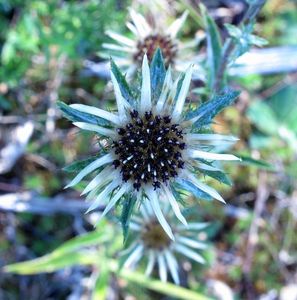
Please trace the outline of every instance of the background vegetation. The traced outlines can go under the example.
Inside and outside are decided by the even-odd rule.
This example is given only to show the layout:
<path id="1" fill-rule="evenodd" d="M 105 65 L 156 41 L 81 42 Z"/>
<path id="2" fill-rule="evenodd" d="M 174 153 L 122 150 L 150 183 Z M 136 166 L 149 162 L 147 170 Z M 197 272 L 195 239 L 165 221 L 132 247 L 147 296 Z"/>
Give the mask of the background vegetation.
<path id="1" fill-rule="evenodd" d="M 296 299 L 297 263 L 297 75 L 297 66 L 293 59 L 297 54 L 297 3 L 292 0 L 268 0 L 255 24 L 256 33 L 269 41 L 270 52 L 263 47 L 258 64 L 256 54 L 247 62 L 253 65 L 252 72 L 246 67 L 230 70 L 230 84 L 243 92 L 235 105 L 225 110 L 217 119 L 216 131 L 237 135 L 241 140 L 235 145 L 234 152 L 246 158 L 242 164 L 228 166 L 228 172 L 233 181 L 233 188 L 226 188 L 217 182 L 212 182 L 228 201 L 226 206 L 213 202 L 201 202 L 198 213 L 201 220 L 214 223 L 204 234 L 212 245 L 205 253 L 208 263 L 205 267 L 183 262 L 183 285 L 189 289 L 180 289 L 145 278 L 141 274 L 125 271 L 118 276 L 115 255 L 122 245 L 121 234 L 107 223 L 102 223 L 94 234 L 91 220 L 98 214 L 83 215 L 87 206 L 79 195 L 80 189 L 69 191 L 62 190 L 70 177 L 61 168 L 77 159 L 96 152 L 95 142 L 89 134 L 79 134 L 56 108 L 56 101 L 60 99 L 68 103 L 79 102 L 100 107 L 109 107 L 113 96 L 105 78 L 99 77 L 85 68 L 85 60 L 100 61 L 98 54 L 102 43 L 109 40 L 103 32 L 108 28 L 124 33 L 128 5 L 142 7 L 140 1 L 97 0 L 77 1 L 0 0 L 0 238 L 0 266 L 31 259 L 47 254 L 68 240 L 90 232 L 84 240 L 76 240 L 59 248 L 45 259 L 18 271 L 29 275 L 17 275 L 0 271 L 0 299 L 90 299 L 101 299 L 105 293 L 109 299 L 168 299 L 172 297 L 187 299 L 206 299 L 203 295 L 217 299 L 228 299 L 229 293 L 236 299 Z M 223 24 L 227 22 L 237 25 L 246 9 L 245 1 L 213 0 L 204 2 L 225 38 L 227 33 Z M 186 8 L 191 11 L 183 31 L 186 40 L 204 31 L 196 1 L 164 1 L 170 9 L 167 14 L 173 19 Z M 203 42 L 196 50 L 198 54 L 206 50 Z M 104 268 L 107 258 L 109 266 Z"/>

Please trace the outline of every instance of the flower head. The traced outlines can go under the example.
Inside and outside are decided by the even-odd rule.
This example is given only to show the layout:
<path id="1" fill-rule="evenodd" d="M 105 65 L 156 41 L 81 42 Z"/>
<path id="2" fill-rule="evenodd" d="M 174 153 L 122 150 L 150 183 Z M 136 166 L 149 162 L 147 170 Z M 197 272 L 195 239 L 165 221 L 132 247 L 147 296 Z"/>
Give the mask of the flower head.
<path id="1" fill-rule="evenodd" d="M 182 224 L 175 225 L 172 229 L 175 240 L 171 240 L 157 220 L 149 201 L 146 200 L 140 210 L 142 212 L 137 216 L 133 217 L 131 221 L 130 226 L 133 236 L 131 244 L 121 253 L 126 259 L 123 267 L 135 268 L 142 258 L 147 258 L 146 276 L 150 276 L 155 266 L 157 266 L 159 275 L 162 281 L 166 281 L 168 272 L 176 284 L 180 284 L 178 273 L 179 273 L 179 265 L 176 255 L 184 256 L 201 264 L 205 263 L 204 258 L 196 250 L 202 250 L 207 248 L 207 244 L 198 239 L 198 233 L 207 227 L 209 223 L 190 223 L 186 226 Z M 168 211 L 166 216 L 169 221 L 173 217 L 172 212 L 166 209 L 167 204 L 164 202 L 161 204 L 164 211 Z"/>
<path id="2" fill-rule="evenodd" d="M 113 56 L 118 64 L 123 67 L 128 68 L 128 74 L 133 73 L 141 65 L 143 57 L 146 54 L 150 63 L 156 50 L 160 48 L 163 54 L 166 67 L 170 65 L 180 71 L 185 71 L 184 66 L 185 56 L 187 56 L 186 50 L 194 47 L 197 43 L 193 41 L 182 45 L 177 38 L 179 32 L 187 17 L 187 12 L 177 19 L 168 27 L 165 30 L 163 26 L 154 25 L 154 26 L 150 25 L 143 16 L 132 9 L 130 9 L 131 22 L 126 23 L 128 28 L 134 36 L 131 39 L 110 30 L 105 33 L 116 42 L 116 44 L 106 43 L 103 44 L 103 48 L 114 52 Z M 160 20 L 155 23 L 160 23 Z"/>
<path id="3" fill-rule="evenodd" d="M 210 125 L 213 117 L 223 108 L 228 105 L 237 97 L 238 93 L 232 90 L 228 90 L 197 108 L 186 112 L 184 108 L 193 70 L 192 65 L 174 81 L 169 68 L 166 72 L 161 52 L 158 50 L 153 58 L 150 68 L 145 54 L 142 65 L 142 81 L 139 95 L 132 92 L 125 78 L 112 61 L 111 79 L 113 83 L 117 104 L 117 112 L 111 112 L 89 106 L 78 104 L 68 105 L 61 103 L 60 107 L 73 124 L 82 129 L 92 131 L 104 138 L 104 146 L 98 157 L 82 169 L 67 187 L 74 186 L 89 174 L 95 171 L 96 175 L 86 187 L 82 194 L 89 194 L 88 198 L 93 201 L 88 211 L 94 210 L 106 202 L 106 206 L 102 216 L 106 215 L 119 201 L 123 205 L 122 218 L 123 226 L 127 228 L 128 221 L 136 203 L 141 204 L 143 200 L 148 199 L 157 219 L 169 237 L 173 240 L 174 235 L 160 207 L 160 201 L 168 202 L 172 208 L 176 216 L 185 225 L 186 221 L 181 213 L 176 195 L 181 191 L 187 191 L 199 198 L 210 200 L 214 198 L 224 203 L 223 198 L 212 188 L 208 186 L 199 179 L 199 175 L 208 175 L 226 182 L 223 172 L 213 165 L 213 161 L 220 160 L 237 160 L 238 158 L 230 154 L 219 154 L 212 151 L 216 145 L 229 144 L 235 141 L 233 137 L 201 132 Z"/>

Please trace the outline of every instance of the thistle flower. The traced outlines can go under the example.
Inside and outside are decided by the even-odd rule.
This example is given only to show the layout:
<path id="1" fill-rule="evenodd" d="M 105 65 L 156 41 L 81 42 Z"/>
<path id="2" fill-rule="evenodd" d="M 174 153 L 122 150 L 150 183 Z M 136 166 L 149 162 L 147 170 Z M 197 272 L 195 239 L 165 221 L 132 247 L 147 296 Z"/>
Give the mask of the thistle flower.
<path id="1" fill-rule="evenodd" d="M 159 49 L 153 59 L 150 68 L 145 54 L 142 65 L 142 81 L 139 95 L 132 93 L 125 78 L 115 64 L 111 61 L 111 77 L 115 93 L 118 112 L 110 112 L 98 108 L 80 104 L 67 105 L 60 102 L 60 107 L 66 116 L 78 127 L 84 130 L 91 131 L 104 138 L 103 149 L 93 161 L 85 166 L 66 187 L 71 187 L 77 184 L 90 173 L 96 171 L 96 175 L 86 187 L 82 194 L 89 194 L 88 198 L 94 200 L 88 211 L 92 211 L 108 200 L 102 216 L 106 215 L 117 203 L 123 203 L 122 218 L 122 226 L 126 229 L 135 204 L 140 204 L 144 198 L 149 200 L 156 217 L 169 237 L 173 240 L 174 236 L 171 228 L 163 214 L 160 205 L 160 199 L 169 202 L 176 216 L 185 225 L 187 220 L 181 214 L 177 197 L 179 191 L 187 191 L 199 198 L 210 200 L 214 198 L 224 203 L 224 201 L 217 191 L 203 183 L 197 176 L 202 175 L 209 175 L 226 183 L 224 173 L 211 163 L 217 160 L 237 160 L 238 158 L 230 154 L 220 154 L 212 152 L 213 145 L 234 142 L 235 138 L 228 136 L 200 132 L 210 125 L 213 117 L 223 108 L 228 105 L 237 97 L 238 93 L 227 89 L 224 94 L 216 96 L 212 99 L 194 110 L 184 112 L 184 108 L 193 70 L 192 65 L 174 81 L 170 69 L 166 72 L 163 58 Z"/>
<path id="2" fill-rule="evenodd" d="M 134 233 L 130 236 L 134 238 L 129 247 L 122 252 L 122 255 L 125 259 L 124 267 L 135 268 L 142 259 L 146 258 L 147 264 L 145 274 L 150 277 L 155 265 L 157 266 L 160 279 L 167 282 L 167 276 L 169 272 L 173 280 L 176 284 L 180 284 L 178 272 L 179 270 L 176 254 L 183 256 L 201 264 L 205 263 L 204 258 L 196 250 L 202 250 L 207 248 L 207 244 L 201 241 L 197 240 L 199 232 L 208 226 L 208 223 L 190 223 L 186 226 L 182 224 L 175 225 L 172 229 L 175 240 L 171 240 L 156 219 L 154 212 L 149 201 L 145 200 L 138 216 L 133 217 L 130 224 L 130 229 Z M 172 211 L 168 211 L 168 204 L 162 201 L 162 209 L 169 212 L 165 216 L 174 223 Z"/>
<path id="3" fill-rule="evenodd" d="M 188 12 L 184 12 L 181 17 L 175 20 L 169 27 L 165 29 L 160 26 L 151 26 L 142 15 L 130 9 L 131 22 L 127 22 L 127 26 L 133 35 L 132 39 L 110 30 L 105 33 L 117 43 L 115 44 L 105 43 L 101 46 L 108 50 L 108 58 L 110 55 L 110 51 L 113 51 L 112 56 L 118 65 L 126 69 L 128 74 L 133 74 L 141 65 L 144 54 L 148 55 L 147 56 L 150 63 L 157 48 L 160 48 L 164 57 L 165 64 L 168 68 L 169 64 L 174 67 L 177 71 L 185 71 L 185 61 L 189 61 L 188 53 L 185 51 L 196 46 L 198 42 L 194 41 L 182 44 L 177 38 L 179 32 L 187 17 Z M 161 21 L 157 21 L 158 25 Z M 104 57 L 105 53 L 101 53 Z"/>

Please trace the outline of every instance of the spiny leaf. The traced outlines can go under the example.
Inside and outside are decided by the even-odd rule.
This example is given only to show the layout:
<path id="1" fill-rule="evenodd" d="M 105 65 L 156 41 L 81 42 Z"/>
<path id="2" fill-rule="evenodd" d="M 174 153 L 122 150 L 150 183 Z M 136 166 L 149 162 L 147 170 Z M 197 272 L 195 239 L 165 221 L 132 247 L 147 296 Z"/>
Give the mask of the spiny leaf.
<path id="1" fill-rule="evenodd" d="M 134 207 L 136 203 L 136 197 L 129 195 L 125 200 L 123 203 L 122 211 L 121 216 L 121 221 L 123 232 L 124 240 L 124 244 L 126 241 L 128 236 L 130 219 L 133 212 Z"/>
<path id="2" fill-rule="evenodd" d="M 201 169 L 198 167 L 196 168 L 195 166 L 195 170 L 202 173 L 207 176 L 211 177 L 219 181 L 220 182 L 230 186 L 232 186 L 232 182 L 228 175 L 226 174 L 222 171 L 218 170 L 213 170 L 215 171 L 209 170 Z M 211 167 L 216 167 L 210 162 L 202 159 L 198 161 L 200 161 L 204 164 L 205 164 Z"/>
<path id="3" fill-rule="evenodd" d="M 71 107 L 63 102 L 59 101 L 58 100 L 57 105 L 61 111 L 62 111 L 64 116 L 68 119 L 73 122 L 84 122 L 97 125 L 104 126 L 109 126 L 110 122 L 99 117 L 88 113 L 85 113 Z"/>
<path id="4" fill-rule="evenodd" d="M 195 185 L 188 181 L 184 179 L 180 179 L 176 181 L 179 187 L 191 193 L 197 198 L 209 201 L 213 199 L 211 196 L 195 186 Z"/>
<path id="5" fill-rule="evenodd" d="M 81 171 L 84 168 L 98 158 L 98 156 L 94 156 L 92 157 L 78 161 L 74 162 L 69 165 L 64 167 L 63 170 L 64 171 L 69 173 L 73 173 Z"/>
<path id="6" fill-rule="evenodd" d="M 166 71 L 162 54 L 162 53 L 159 47 L 155 52 L 152 61 L 150 68 L 151 82 L 151 87 L 152 101 L 156 102 L 158 99 L 161 93 L 166 73 Z"/>
<path id="7" fill-rule="evenodd" d="M 206 102 L 199 106 L 196 110 L 192 111 L 189 112 L 186 116 L 186 120 L 193 119 L 191 118 L 198 117 L 197 121 L 193 124 L 193 127 L 200 128 L 204 126 L 208 125 L 211 123 L 213 118 L 223 109 L 228 106 L 231 105 L 238 96 L 240 92 L 234 90 L 230 88 L 226 88 L 223 92 L 222 94 L 215 95 L 212 99 Z"/>
<path id="8" fill-rule="evenodd" d="M 123 75 L 118 67 L 113 60 L 114 59 L 110 59 L 111 66 L 111 70 L 117 81 L 119 85 L 122 95 L 130 104 L 134 104 L 135 100 L 133 96 L 132 92 L 128 84 L 124 75 Z"/>
<path id="9" fill-rule="evenodd" d="M 260 169 L 268 170 L 272 171 L 276 171 L 276 169 L 272 165 L 265 161 L 259 159 L 255 159 L 249 156 L 245 155 L 238 154 L 237 156 L 242 159 L 241 160 L 239 163 L 239 164 L 243 165 L 254 166 Z"/>
<path id="10" fill-rule="evenodd" d="M 185 75 L 185 73 L 181 73 L 179 77 L 179 80 L 178 80 L 176 92 L 174 100 L 176 103 L 176 101 L 178 98 L 183 82 L 185 78 L 186 73 Z"/>
<path id="11" fill-rule="evenodd" d="M 203 170 L 203 173 L 208 176 L 213 178 L 220 182 L 225 184 L 229 186 L 232 186 L 232 182 L 230 178 L 224 172 L 220 171 L 215 171 Z"/>

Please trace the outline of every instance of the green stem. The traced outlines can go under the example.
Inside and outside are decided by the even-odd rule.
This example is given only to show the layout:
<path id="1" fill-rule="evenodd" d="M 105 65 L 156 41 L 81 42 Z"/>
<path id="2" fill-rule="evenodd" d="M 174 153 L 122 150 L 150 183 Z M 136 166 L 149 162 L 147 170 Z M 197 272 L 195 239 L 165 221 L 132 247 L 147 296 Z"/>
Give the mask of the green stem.
<path id="1" fill-rule="evenodd" d="M 170 296 L 175 297 L 179 299 L 190 300 L 211 300 L 211 298 L 202 295 L 198 293 L 176 285 L 167 282 L 163 282 L 146 277 L 144 274 L 132 271 L 126 269 L 118 270 L 118 264 L 114 261 L 110 261 L 109 266 L 110 270 L 116 273 L 120 277 L 130 282 L 135 283 L 141 286 L 154 291 Z"/>
<path id="2" fill-rule="evenodd" d="M 215 94 L 219 92 L 221 88 L 221 84 L 223 80 L 225 72 L 226 71 L 229 60 L 229 58 L 233 51 L 236 45 L 233 39 L 229 38 L 228 38 L 225 43 L 222 52 L 220 65 L 216 74 L 213 86 L 214 95 Z M 249 7 L 242 20 L 240 25 L 237 26 L 240 26 L 238 27 L 247 25 L 248 23 L 252 23 L 261 9 L 264 5 L 266 1 L 267 0 L 258 0 L 253 4 Z"/>

